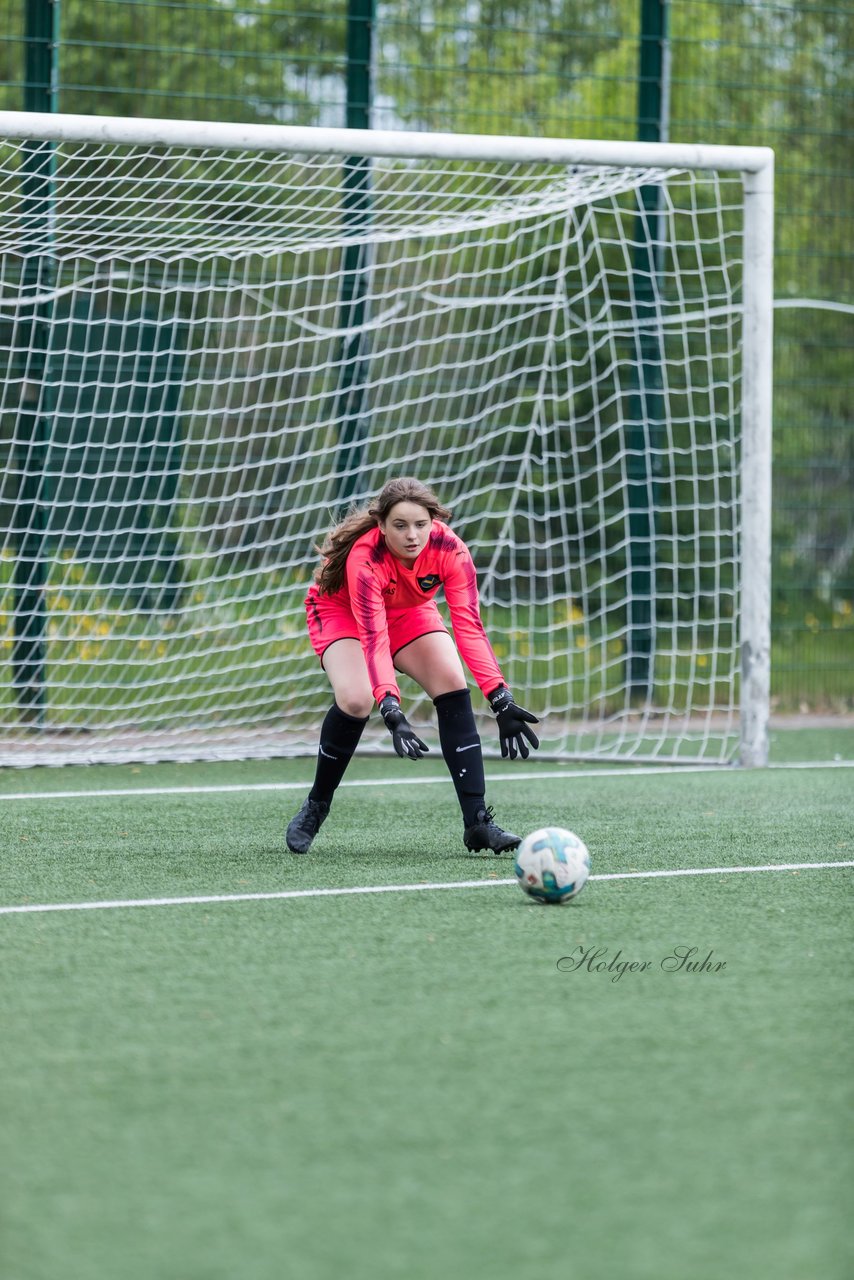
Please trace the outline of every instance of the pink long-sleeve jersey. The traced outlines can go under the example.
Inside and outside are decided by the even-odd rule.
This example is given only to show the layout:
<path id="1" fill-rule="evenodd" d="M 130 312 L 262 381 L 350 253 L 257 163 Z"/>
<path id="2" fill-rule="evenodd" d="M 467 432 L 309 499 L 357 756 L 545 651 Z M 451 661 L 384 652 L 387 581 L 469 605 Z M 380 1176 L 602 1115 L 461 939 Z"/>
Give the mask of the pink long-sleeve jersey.
<path id="1" fill-rule="evenodd" d="M 410 569 L 390 552 L 378 526 L 358 538 L 348 554 L 345 585 L 340 589 L 342 597 L 346 595 L 359 632 L 374 696 L 379 701 L 388 691 L 400 697 L 389 644 L 387 614 L 410 609 L 432 600 L 442 586 L 450 612 L 455 641 L 462 657 L 485 697 L 505 681 L 481 621 L 475 567 L 466 545 L 446 524 L 434 519 L 428 543 Z"/>

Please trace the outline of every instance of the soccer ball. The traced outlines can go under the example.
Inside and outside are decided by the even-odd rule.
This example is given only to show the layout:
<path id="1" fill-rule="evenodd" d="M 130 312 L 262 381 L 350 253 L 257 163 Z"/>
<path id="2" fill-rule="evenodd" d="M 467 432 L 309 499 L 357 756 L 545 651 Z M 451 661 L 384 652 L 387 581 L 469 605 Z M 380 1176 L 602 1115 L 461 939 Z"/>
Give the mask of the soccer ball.
<path id="1" fill-rule="evenodd" d="M 587 848 L 577 835 L 565 829 L 550 827 L 534 831 L 524 838 L 517 851 L 515 868 L 518 884 L 523 891 L 538 902 L 566 904 L 580 893 L 589 877 L 590 856 Z"/>

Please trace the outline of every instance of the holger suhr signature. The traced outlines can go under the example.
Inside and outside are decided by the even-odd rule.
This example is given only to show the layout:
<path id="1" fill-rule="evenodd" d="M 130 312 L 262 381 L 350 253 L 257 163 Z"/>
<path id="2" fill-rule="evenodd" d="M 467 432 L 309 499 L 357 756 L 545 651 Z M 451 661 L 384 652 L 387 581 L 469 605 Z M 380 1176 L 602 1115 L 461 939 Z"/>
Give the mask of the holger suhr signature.
<path id="1" fill-rule="evenodd" d="M 670 973 L 721 973 L 726 967 L 726 960 L 716 960 L 714 950 L 710 948 L 701 959 L 699 947 L 683 945 L 674 946 L 669 954 L 657 961 L 624 959 L 622 949 L 618 949 L 609 960 L 609 951 L 608 947 L 584 946 L 579 944 L 570 955 L 561 957 L 557 962 L 557 969 L 562 972 L 610 973 L 612 982 L 617 982 L 627 973 L 644 973 L 657 969 Z"/>

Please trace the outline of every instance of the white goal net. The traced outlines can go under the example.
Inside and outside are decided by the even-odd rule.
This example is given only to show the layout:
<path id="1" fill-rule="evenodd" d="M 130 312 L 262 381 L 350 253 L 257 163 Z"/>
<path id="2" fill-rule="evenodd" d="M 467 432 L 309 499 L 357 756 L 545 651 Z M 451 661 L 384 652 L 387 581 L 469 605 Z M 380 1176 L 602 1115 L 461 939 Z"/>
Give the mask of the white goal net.
<path id="1" fill-rule="evenodd" d="M 767 484 L 770 407 L 770 246 L 767 153 L 742 149 L 619 148 L 512 141 L 0 114 L 0 655 L 0 764 L 243 757 L 312 751 L 330 691 L 305 635 L 303 599 L 317 561 L 314 546 L 347 503 L 373 496 L 392 474 L 413 475 L 434 486 L 476 559 L 486 631 L 518 700 L 541 716 L 544 752 L 569 757 L 762 763 L 767 712 Z M 404 680 L 405 708 L 415 722 L 429 723 L 431 702 Z"/>

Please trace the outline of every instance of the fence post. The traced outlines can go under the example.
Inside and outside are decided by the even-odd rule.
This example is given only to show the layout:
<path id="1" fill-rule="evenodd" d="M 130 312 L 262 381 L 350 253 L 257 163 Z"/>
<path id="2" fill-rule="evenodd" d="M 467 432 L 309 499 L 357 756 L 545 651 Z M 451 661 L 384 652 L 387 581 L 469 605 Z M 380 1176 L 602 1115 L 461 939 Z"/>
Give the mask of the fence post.
<path id="1" fill-rule="evenodd" d="M 362 417 L 365 378 L 367 370 L 363 326 L 367 317 L 367 295 L 371 268 L 370 247 L 365 240 L 358 240 L 358 233 L 369 225 L 371 216 L 371 160 L 360 155 L 344 159 L 343 219 L 345 230 L 356 238 L 345 241 L 338 327 L 343 331 L 338 356 L 340 364 L 334 414 L 339 426 L 339 477 L 337 497 L 340 502 L 358 496 L 366 425 Z M 370 129 L 375 0 L 349 0 L 347 24 L 347 94 L 346 125 L 348 129 Z"/>
<path id="2" fill-rule="evenodd" d="M 627 630 L 627 679 L 632 700 L 647 700 L 654 686 L 655 648 L 654 595 L 654 548 L 656 529 L 658 447 L 662 424 L 661 368 L 662 354 L 657 322 L 657 305 L 661 228 L 659 187 L 646 185 L 638 192 L 639 210 L 635 223 L 632 285 L 636 320 L 636 389 L 631 398 L 631 424 L 628 434 L 627 472 L 629 516 L 629 582 Z M 639 141 L 666 141 L 669 105 L 668 0 L 641 0 L 637 135 Z"/>
<path id="3" fill-rule="evenodd" d="M 44 491 L 50 408 L 46 378 L 51 304 L 49 297 L 54 274 L 51 252 L 51 219 L 53 164 L 53 143 L 27 140 L 22 147 L 21 182 L 24 263 L 21 276 L 22 302 L 16 342 L 22 385 L 18 416 L 17 451 L 20 484 L 16 506 L 16 552 L 13 573 L 14 611 L 12 657 L 13 684 L 21 722 L 33 728 L 44 728 L 46 713 L 46 495 Z M 56 106 L 55 56 L 57 47 L 59 0 L 26 0 L 24 110 L 52 113 Z"/>

